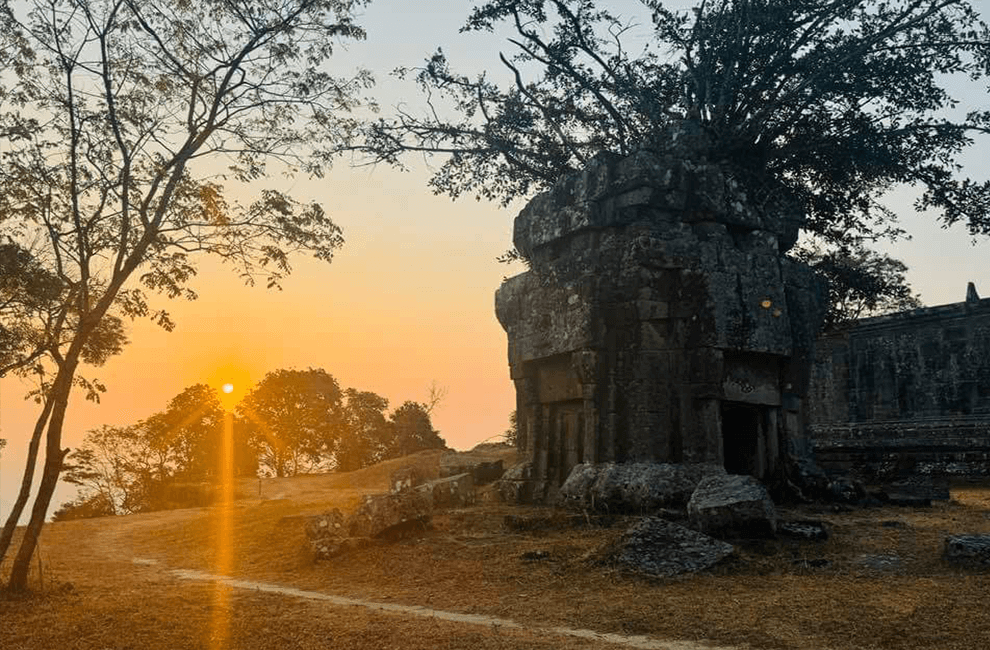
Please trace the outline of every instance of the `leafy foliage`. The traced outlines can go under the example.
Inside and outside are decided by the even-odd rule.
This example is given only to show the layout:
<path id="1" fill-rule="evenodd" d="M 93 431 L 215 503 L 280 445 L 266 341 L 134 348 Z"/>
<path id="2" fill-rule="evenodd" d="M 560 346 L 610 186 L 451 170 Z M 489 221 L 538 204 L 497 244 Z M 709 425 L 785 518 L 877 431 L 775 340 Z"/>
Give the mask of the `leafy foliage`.
<path id="1" fill-rule="evenodd" d="M 391 431 L 386 450 L 386 457 L 391 458 L 403 456 L 419 451 L 429 449 L 441 449 L 446 447 L 445 441 L 433 427 L 428 410 L 426 405 L 416 402 L 406 401 L 390 415 L 389 422 Z"/>
<path id="2" fill-rule="evenodd" d="M 345 416 L 341 390 L 336 380 L 323 369 L 281 370 L 269 372 L 252 390 L 238 406 L 238 411 L 244 417 L 252 444 L 258 450 L 260 466 L 279 477 L 286 476 L 317 469 L 331 458 L 339 445 L 345 423 Z"/>
<path id="3" fill-rule="evenodd" d="M 503 87 L 486 73 L 474 78 L 457 73 L 440 49 L 420 68 L 397 71 L 416 78 L 430 106 L 422 116 L 400 108 L 396 117 L 381 120 L 369 131 L 366 149 L 376 160 L 398 162 L 402 152 L 418 151 L 447 156 L 430 181 L 435 191 L 456 197 L 466 192 L 505 203 L 551 187 L 560 176 L 579 169 L 600 151 L 624 155 L 643 147 L 663 150 L 670 125 L 686 119 L 698 123 L 712 145 L 697 156 L 722 164 L 758 201 L 784 201 L 808 216 L 805 228 L 828 245 L 854 246 L 901 234 L 894 215 L 879 200 L 895 184 L 913 184 L 923 189 L 917 208 L 937 210 L 945 224 L 964 223 L 972 234 L 990 234 L 990 184 L 958 176 L 957 156 L 980 134 L 990 133 L 990 110 L 974 110 L 963 116 L 948 117 L 958 104 L 948 80 L 986 81 L 990 68 L 990 32 L 970 3 L 956 0 L 705 0 L 689 12 L 670 11 L 658 0 L 642 0 L 652 17 L 652 30 L 642 51 L 625 45 L 640 30 L 594 0 L 490 0 L 473 9 L 462 32 L 510 30 L 513 54 L 499 56 L 513 83 Z"/>
<path id="4" fill-rule="evenodd" d="M 388 400 L 370 391 L 360 391 L 350 388 L 345 391 L 346 399 L 344 407 L 345 431 L 340 440 L 335 455 L 336 467 L 337 471 L 352 471 L 379 462 L 385 458 L 388 441 L 391 433 L 385 414 L 388 407 Z"/>
<path id="5" fill-rule="evenodd" d="M 862 248 L 850 252 L 840 251 L 825 252 L 820 249 L 803 248 L 796 251 L 796 257 L 807 263 L 828 280 L 829 297 L 824 326 L 828 329 L 834 329 L 862 317 L 874 316 L 921 307 L 922 303 L 910 287 L 905 276 L 907 268 L 902 262 L 886 255 Z"/>
<path id="6" fill-rule="evenodd" d="M 226 201 L 224 182 L 258 185 L 272 165 L 287 173 L 323 174 L 328 160 L 324 153 L 352 136 L 356 122 L 348 115 L 372 80 L 364 71 L 345 79 L 329 75 L 324 67 L 339 40 L 365 37 L 351 16 L 366 0 L 31 0 L 0 5 L 0 214 L 5 241 L 21 247 L 44 273 L 27 272 L 29 282 L 56 281 L 62 293 L 42 309 L 28 330 L 16 325 L 21 348 L 10 365 L 34 354 L 48 377 L 40 388 L 44 405 L 36 432 L 47 426 L 44 471 L 28 527 L 9 575 L 12 589 L 25 589 L 28 565 L 62 466 L 61 433 L 79 363 L 100 363 L 123 346 L 122 318 L 150 318 L 168 330 L 174 325 L 166 311 L 150 306 L 150 293 L 194 299 L 188 284 L 195 275 L 197 254 L 211 254 L 229 263 L 247 282 L 276 287 L 291 270 L 291 257 L 300 252 L 328 262 L 343 242 L 341 232 L 318 203 L 302 204 L 286 192 L 259 187 L 255 201 L 245 205 Z M 19 518 L 19 510 L 8 518 L 3 539 Z M 29 490 L 34 463 L 29 463 L 23 491 Z M 8 548 L 0 543 L 0 560 Z"/>

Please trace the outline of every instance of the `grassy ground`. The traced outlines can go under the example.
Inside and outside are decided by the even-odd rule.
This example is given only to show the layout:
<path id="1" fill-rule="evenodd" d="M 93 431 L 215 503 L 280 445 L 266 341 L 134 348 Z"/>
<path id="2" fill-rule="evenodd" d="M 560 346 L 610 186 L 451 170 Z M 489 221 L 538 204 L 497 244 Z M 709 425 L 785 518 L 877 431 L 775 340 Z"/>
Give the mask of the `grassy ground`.
<path id="1" fill-rule="evenodd" d="M 273 480 L 250 484 L 239 486 L 246 497 L 235 506 L 232 575 L 356 598 L 504 617 L 537 627 L 560 626 L 761 648 L 979 648 L 990 638 L 990 616 L 986 609 L 990 575 L 961 571 L 940 560 L 944 535 L 955 532 L 990 532 L 990 489 L 983 486 L 956 486 L 952 501 L 924 509 L 890 507 L 839 512 L 826 508 L 806 507 L 782 510 L 784 518 L 815 518 L 825 520 L 833 534 L 826 543 L 779 541 L 742 544 L 736 556 L 710 572 L 675 579 L 653 580 L 627 575 L 600 561 L 599 549 L 622 532 L 622 521 L 609 528 L 559 526 L 526 533 L 505 530 L 505 514 L 547 515 L 539 508 L 510 508 L 493 500 L 435 516 L 430 528 L 402 542 L 363 549 L 329 562 L 314 564 L 305 544 L 303 517 L 333 507 L 352 509 L 364 493 L 385 490 L 389 473 L 401 463 L 394 462 L 352 474 Z M 178 582 L 160 567 L 216 570 L 216 509 L 195 509 L 47 526 L 41 545 L 47 591 L 42 599 L 0 601 L 0 648 L 303 648 L 332 646 L 349 648 L 420 647 L 482 648 L 599 647 L 595 642 L 539 636 L 358 611 L 249 592 L 228 593 L 203 584 Z M 426 474 L 435 473 L 439 454 L 427 451 L 412 458 Z M 226 612 L 229 634 L 217 629 L 216 612 Z M 159 567 L 135 566 L 133 557 L 159 560 Z M 70 581 L 73 588 L 52 588 Z"/>

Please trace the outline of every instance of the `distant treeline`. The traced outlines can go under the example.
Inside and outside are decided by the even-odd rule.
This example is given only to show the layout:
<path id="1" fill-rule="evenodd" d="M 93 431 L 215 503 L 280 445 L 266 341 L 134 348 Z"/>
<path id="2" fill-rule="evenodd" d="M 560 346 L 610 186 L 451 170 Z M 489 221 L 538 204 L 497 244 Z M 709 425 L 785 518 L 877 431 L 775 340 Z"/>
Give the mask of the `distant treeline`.
<path id="1" fill-rule="evenodd" d="M 279 370 L 268 373 L 232 410 L 234 472 L 238 477 L 283 476 L 319 471 L 349 471 L 425 449 L 445 447 L 445 441 L 432 426 L 430 415 L 443 393 L 432 387 L 430 404 L 407 401 L 388 414 L 388 400 L 372 392 L 340 388 L 338 382 L 323 369 Z M 55 520 L 123 514 L 210 504 L 219 477 L 225 412 L 218 390 L 199 383 L 189 387 L 172 399 L 163 411 L 127 427 L 104 426 L 87 433 L 81 446 L 67 456 L 63 479 L 80 487 L 76 499 L 63 504 L 54 515 Z"/>

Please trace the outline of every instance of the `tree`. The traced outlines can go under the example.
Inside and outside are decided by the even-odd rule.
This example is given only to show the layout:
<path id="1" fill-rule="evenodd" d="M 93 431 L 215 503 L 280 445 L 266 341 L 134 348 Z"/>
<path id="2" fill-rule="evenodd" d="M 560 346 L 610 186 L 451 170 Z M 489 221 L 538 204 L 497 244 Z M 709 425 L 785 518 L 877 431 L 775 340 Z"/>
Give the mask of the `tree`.
<path id="1" fill-rule="evenodd" d="M 342 393 L 336 380 L 323 369 L 281 370 L 269 372 L 236 407 L 245 419 L 253 447 L 258 450 L 258 459 L 261 465 L 278 477 L 288 476 L 330 464 L 342 435 L 344 420 Z"/>
<path id="2" fill-rule="evenodd" d="M 949 79 L 978 84 L 990 75 L 990 31 L 968 1 L 953 0 L 705 0 L 689 12 L 668 11 L 659 0 L 642 0 L 652 17 L 652 33 L 643 51 L 624 45 L 636 28 L 590 0 L 489 0 L 474 9 L 461 31 L 490 31 L 507 24 L 514 54 L 499 57 L 512 82 L 503 88 L 486 74 L 473 78 L 455 72 L 441 49 L 422 68 L 399 70 L 400 75 L 413 76 L 428 96 L 429 109 L 421 115 L 404 110 L 373 125 L 363 146 L 373 161 L 397 162 L 409 150 L 447 156 L 429 181 L 436 192 L 456 197 L 467 192 L 505 203 L 547 188 L 603 151 L 624 156 L 640 148 L 663 150 L 670 126 L 687 120 L 697 124 L 711 145 L 697 156 L 721 164 L 761 208 L 790 210 L 806 216 L 805 230 L 818 244 L 835 248 L 860 248 L 883 237 L 897 239 L 902 233 L 881 197 L 895 184 L 912 184 L 922 189 L 916 208 L 937 210 L 944 225 L 962 222 L 973 235 L 990 235 L 990 184 L 959 176 L 958 156 L 979 135 L 990 133 L 990 110 L 978 108 L 961 117 L 948 112 L 958 103 Z"/>
<path id="3" fill-rule="evenodd" d="M 820 249 L 801 248 L 795 254 L 828 280 L 829 299 L 824 324 L 826 330 L 838 328 L 859 318 L 878 315 L 922 307 L 920 299 L 912 290 L 905 277 L 906 267 L 901 261 L 861 247 L 850 251 L 825 252 Z"/>
<path id="4" fill-rule="evenodd" d="M 221 447 L 224 430 L 224 412 L 217 391 L 202 383 L 187 388 L 169 402 L 165 410 L 131 426 L 123 427 L 104 426 L 87 433 L 81 446 L 68 454 L 63 469 L 63 479 L 81 488 L 78 497 L 62 506 L 60 518 L 74 518 L 123 514 L 159 510 L 180 505 L 202 505 L 204 492 L 196 489 L 196 483 L 215 481 L 221 474 Z M 236 420 L 233 425 L 235 476 L 253 475 L 257 469 L 256 453 L 247 443 L 246 426 Z"/>
<path id="5" fill-rule="evenodd" d="M 406 401 L 389 416 L 390 433 L 384 458 L 392 458 L 404 456 L 426 449 L 442 449 L 447 447 L 445 441 L 433 427 L 427 407 L 419 402 Z"/>
<path id="6" fill-rule="evenodd" d="M 220 476 L 221 451 L 225 412 L 216 389 L 205 384 L 196 384 L 185 389 L 169 402 L 165 411 L 152 416 L 141 424 L 150 449 L 158 454 L 159 467 L 167 466 L 169 475 L 187 480 L 210 480 Z M 246 424 L 239 417 L 233 421 L 235 476 L 253 475 L 257 469 L 257 452 L 251 447 Z"/>
<path id="7" fill-rule="evenodd" d="M 509 414 L 509 426 L 503 434 L 503 440 L 508 444 L 514 446 L 518 446 L 519 442 L 519 430 L 517 412 L 518 411 L 514 410 Z"/>
<path id="8" fill-rule="evenodd" d="M 344 428 L 335 453 L 336 470 L 342 472 L 351 471 L 371 465 L 383 459 L 391 430 L 384 414 L 388 407 L 388 400 L 370 391 L 359 391 L 349 387 L 345 392 L 346 400 L 344 404 Z"/>
<path id="9" fill-rule="evenodd" d="M 148 291 L 175 297 L 195 298 L 187 283 L 195 275 L 197 254 L 213 254 L 230 263 L 248 283 L 260 278 L 271 288 L 291 271 L 291 255 L 303 251 L 327 262 L 342 243 L 341 232 L 318 204 L 302 205 L 285 193 L 263 188 L 256 202 L 243 206 L 225 200 L 223 181 L 258 184 L 272 164 L 289 173 L 321 174 L 328 160 L 320 152 L 350 135 L 355 121 L 346 115 L 371 79 L 364 72 L 351 79 L 334 79 L 323 66 L 340 38 L 363 38 L 351 15 L 365 0 L 202 0 L 37 0 L 13 7 L 4 1 L 0 23 L 0 137 L 7 137 L 0 163 L 0 226 L 8 239 L 16 242 L 64 286 L 61 300 L 68 314 L 63 336 L 44 353 L 51 371 L 36 429 L 46 431 L 45 458 L 39 489 L 24 536 L 12 566 L 8 588 L 25 590 L 28 567 L 66 454 L 60 443 L 69 397 L 88 350 L 105 349 L 94 344 L 115 331 L 107 325 L 123 317 L 150 317 L 166 328 L 173 326 L 166 311 L 150 306 Z"/>

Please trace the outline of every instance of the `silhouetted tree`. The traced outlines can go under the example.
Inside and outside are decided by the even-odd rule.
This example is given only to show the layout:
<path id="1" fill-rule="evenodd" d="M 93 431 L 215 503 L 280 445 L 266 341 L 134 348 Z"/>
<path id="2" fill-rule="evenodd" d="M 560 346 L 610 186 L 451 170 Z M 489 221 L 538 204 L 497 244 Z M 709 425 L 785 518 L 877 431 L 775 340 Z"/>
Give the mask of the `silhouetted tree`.
<path id="1" fill-rule="evenodd" d="M 322 369 L 279 370 L 268 373 L 237 406 L 238 412 L 243 416 L 252 445 L 257 450 L 259 464 L 279 478 L 331 464 L 344 430 L 345 418 L 341 391 L 335 379 Z"/>
<path id="2" fill-rule="evenodd" d="M 168 403 L 166 410 L 151 417 L 142 423 L 142 429 L 151 449 L 162 453 L 161 460 L 168 464 L 172 475 L 187 480 L 209 480 L 220 476 L 221 453 L 225 411 L 216 389 L 205 384 L 196 384 L 185 389 Z M 257 470 L 257 453 L 250 444 L 248 428 L 241 418 L 235 418 L 233 423 L 235 476 L 253 475 Z"/>
<path id="3" fill-rule="evenodd" d="M 828 279 L 829 300 L 824 325 L 826 329 L 833 329 L 863 317 L 874 316 L 921 307 L 921 301 L 908 284 L 905 275 L 907 268 L 902 262 L 888 256 L 861 247 L 855 250 L 825 253 L 820 250 L 801 248 L 794 255 L 812 266 L 817 272 Z"/>
<path id="4" fill-rule="evenodd" d="M 387 444 L 385 457 L 390 458 L 404 456 L 421 450 L 446 448 L 446 442 L 433 427 L 430 417 L 425 405 L 417 402 L 406 401 L 389 416 L 389 424 L 390 434 Z"/>
<path id="5" fill-rule="evenodd" d="M 385 415 L 388 405 L 388 400 L 372 392 L 349 389 L 345 391 L 346 400 L 344 404 L 344 428 L 335 454 L 337 471 L 352 471 L 379 462 L 384 456 L 391 429 Z"/>
<path id="6" fill-rule="evenodd" d="M 503 435 L 503 440 L 510 445 L 517 446 L 519 439 L 519 432 L 517 415 L 517 411 L 513 410 L 509 415 L 509 425 Z"/>
<path id="7" fill-rule="evenodd" d="M 399 75 L 414 76 L 428 98 L 429 108 L 420 115 L 399 107 L 397 116 L 380 120 L 370 131 L 365 150 L 377 161 L 397 162 L 405 151 L 445 155 L 430 182 L 435 191 L 455 197 L 468 192 L 505 203 L 546 189 L 602 152 L 625 155 L 642 148 L 664 150 L 671 124 L 690 120 L 711 142 L 697 157 L 722 165 L 759 206 L 779 206 L 807 216 L 804 231 L 832 250 L 858 248 L 884 237 L 895 239 L 903 233 L 881 199 L 894 184 L 912 184 L 923 190 L 916 207 L 936 211 L 943 224 L 963 223 L 973 235 L 990 234 L 990 184 L 960 176 L 957 162 L 976 134 L 990 134 L 990 111 L 985 104 L 963 115 L 954 112 L 959 84 L 985 82 L 990 71 L 990 32 L 969 2 L 954 0 L 704 0 L 687 13 L 668 10 L 659 0 L 642 0 L 652 17 L 652 32 L 644 48 L 625 46 L 635 27 L 616 16 L 606 3 L 589 0 L 490 0 L 473 9 L 462 31 L 513 30 L 512 53 L 498 55 L 512 82 L 501 85 L 485 73 L 473 78 L 455 72 L 441 49 L 422 68 L 399 70 Z"/>
<path id="8" fill-rule="evenodd" d="M 226 259 L 249 283 L 259 278 L 273 287 L 290 271 L 290 255 L 301 250 L 327 262 L 342 242 L 340 231 L 317 204 L 301 205 L 285 192 L 262 189 L 258 201 L 243 207 L 226 202 L 215 163 L 231 162 L 227 177 L 256 186 L 272 163 L 290 172 L 322 173 L 326 159 L 319 150 L 348 137 L 355 123 L 344 115 L 370 80 L 364 72 L 349 80 L 329 76 L 324 65 L 338 39 L 364 37 L 351 15 L 365 0 L 216 1 L 37 0 L 0 5 L 0 137 L 7 137 L 0 174 L 0 227 L 64 286 L 63 302 L 72 315 L 64 337 L 44 355 L 51 370 L 36 428 L 47 430 L 45 463 L 31 517 L 11 569 L 9 588 L 26 589 L 28 566 L 67 452 L 60 446 L 65 413 L 78 369 L 113 317 L 149 317 L 170 329 L 168 313 L 151 307 L 146 291 L 193 298 L 187 283 L 196 271 L 194 254 L 207 253 Z"/>

